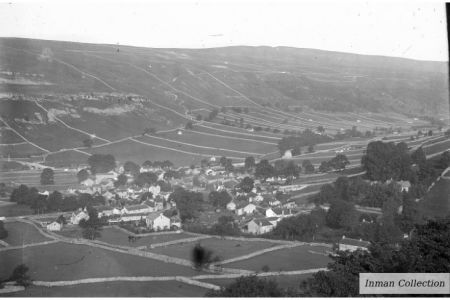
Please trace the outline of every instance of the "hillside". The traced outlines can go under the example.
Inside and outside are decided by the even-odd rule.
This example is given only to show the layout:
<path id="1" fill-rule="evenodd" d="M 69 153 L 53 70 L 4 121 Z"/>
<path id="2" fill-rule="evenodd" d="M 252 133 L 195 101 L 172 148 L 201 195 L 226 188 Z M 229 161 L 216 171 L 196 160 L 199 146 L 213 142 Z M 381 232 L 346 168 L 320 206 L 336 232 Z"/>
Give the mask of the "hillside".
<path id="1" fill-rule="evenodd" d="M 428 123 L 426 116 L 444 120 L 448 118 L 447 67 L 444 62 L 431 62 L 286 47 L 248 47 L 244 46 L 207 49 L 160 49 L 9 38 L 0 38 L 0 73 L 1 151 L 3 156 L 29 161 L 49 162 L 57 165 L 82 161 L 92 153 L 114 153 L 120 160 L 132 158 L 156 160 L 173 159 L 178 164 L 194 163 L 212 156 L 226 156 L 241 162 L 246 156 L 270 157 L 277 153 L 277 142 L 286 134 L 323 126 L 328 134 L 357 126 L 361 132 L 391 128 L 407 130 L 426 127 Z M 192 132 L 177 133 L 188 121 L 206 117 L 213 110 L 217 110 L 217 117 L 196 123 Z M 83 143 L 88 139 L 92 140 L 92 148 Z M 159 136 L 147 135 L 156 131 Z"/>

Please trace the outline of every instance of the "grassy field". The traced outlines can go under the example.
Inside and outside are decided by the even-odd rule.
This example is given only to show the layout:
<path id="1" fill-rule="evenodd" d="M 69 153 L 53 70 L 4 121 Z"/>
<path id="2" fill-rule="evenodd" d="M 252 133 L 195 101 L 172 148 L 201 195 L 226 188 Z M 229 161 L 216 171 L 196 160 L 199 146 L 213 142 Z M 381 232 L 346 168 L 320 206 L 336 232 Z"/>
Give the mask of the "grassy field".
<path id="1" fill-rule="evenodd" d="M 211 238 L 198 241 L 202 246 L 212 251 L 222 260 L 232 258 L 251 253 L 252 252 L 278 245 L 270 242 L 250 241 L 244 241 L 224 240 L 217 238 Z M 198 242 L 193 242 L 191 243 L 187 243 L 174 245 L 152 249 L 151 252 L 153 252 L 175 257 L 187 259 L 191 259 L 191 252 L 193 248 Z"/>
<path id="2" fill-rule="evenodd" d="M 450 180 L 442 178 L 438 181 L 437 181 L 425 197 L 423 204 L 426 214 L 431 216 L 438 217 L 443 217 L 447 216 L 450 212 Z"/>
<path id="3" fill-rule="evenodd" d="M 232 147 L 225 148 L 221 148 L 218 146 L 213 145 L 207 146 L 208 148 L 203 148 L 200 146 L 198 146 L 194 143 L 189 143 L 193 145 L 182 144 L 175 141 L 168 141 L 159 139 L 155 137 L 146 136 L 144 137 L 139 137 L 138 140 L 148 143 L 153 144 L 159 145 L 170 148 L 195 153 L 206 155 L 210 155 L 232 157 L 242 157 L 251 156 L 251 155 L 255 156 L 259 154 L 264 154 L 264 151 L 253 152 L 247 153 L 248 151 L 239 150 L 231 151 Z"/>
<path id="4" fill-rule="evenodd" d="M 139 164 L 142 164 L 145 160 L 156 161 L 170 160 L 177 166 L 191 165 L 192 163 L 199 164 L 202 159 L 207 158 L 207 156 L 204 156 L 182 153 L 178 151 L 160 148 L 155 146 L 144 145 L 133 141 L 124 141 L 119 143 L 91 149 L 87 152 L 93 153 L 106 154 L 111 154 L 115 156 L 116 160 L 123 163 L 130 159 Z"/>
<path id="5" fill-rule="evenodd" d="M 54 167 L 66 167 L 73 164 L 76 165 L 87 162 L 89 156 L 83 153 L 78 152 L 73 150 L 68 150 L 61 152 L 47 155 L 43 163 L 46 165 Z"/>
<path id="6" fill-rule="evenodd" d="M 202 297 L 208 290 L 197 286 L 191 285 L 176 281 L 159 281 L 154 282 L 110 282 L 86 284 L 61 287 L 52 287 L 52 288 L 36 286 L 30 286 L 26 290 L 19 292 L 7 295 L 11 297 Z"/>
<path id="7" fill-rule="evenodd" d="M 203 135 L 198 132 L 194 131 L 185 130 L 181 136 L 174 132 L 161 134 L 159 134 L 156 136 L 169 139 L 200 146 L 204 146 L 217 148 L 230 149 L 238 151 L 254 152 L 259 153 L 266 153 L 276 151 L 277 147 L 276 143 L 270 144 L 263 143 L 250 139 L 250 141 L 245 141 L 237 139 L 220 136 Z"/>
<path id="8" fill-rule="evenodd" d="M 262 267 L 266 265 L 270 268 L 270 271 L 283 271 L 300 270 L 325 267 L 330 260 L 327 256 L 311 253 L 307 251 L 311 250 L 319 252 L 324 252 L 325 247 L 298 246 L 300 247 L 279 250 L 271 252 L 245 260 L 223 265 L 232 268 L 238 268 L 256 271 L 261 271 Z"/>
<path id="9" fill-rule="evenodd" d="M 20 184 L 24 184 L 29 186 L 33 186 L 40 187 L 40 176 L 42 171 L 38 170 L 27 170 L 29 171 L 9 172 L 0 172 L 0 182 L 14 182 Z M 69 172 L 61 171 L 54 171 L 54 182 L 56 186 L 61 185 L 78 185 L 77 177 L 75 172 L 67 171 Z M 52 186 L 42 186 L 50 190 L 55 190 L 56 188 Z"/>
<path id="10" fill-rule="evenodd" d="M 185 233 L 173 234 L 153 235 L 144 237 L 140 237 L 136 242 L 132 243 L 128 243 L 128 237 L 129 235 L 122 231 L 118 229 L 114 228 L 106 228 L 102 230 L 101 235 L 102 235 L 100 239 L 101 241 L 116 245 L 131 246 L 136 247 L 165 242 L 182 239 L 193 237 L 192 235 Z"/>
<path id="11" fill-rule="evenodd" d="M 13 204 L 11 205 L 4 205 L 0 206 L 0 216 L 7 217 L 11 217 L 34 214 L 32 208 L 31 210 L 28 206 Z"/>
<path id="12" fill-rule="evenodd" d="M 0 278 L 4 278 L 10 275 L 12 271 L 18 264 L 25 263 L 30 269 L 29 273 L 33 280 L 47 280 L 51 281 L 60 280 L 71 280 L 96 277 L 127 276 L 172 276 L 176 275 L 185 276 L 192 276 L 200 273 L 190 268 L 178 265 L 111 251 L 88 246 L 62 243 L 56 243 L 47 245 L 16 250 L 0 252 L 0 260 L 2 264 L 0 271 Z"/>
<path id="13" fill-rule="evenodd" d="M 435 143 L 435 144 L 428 145 L 425 147 L 423 147 L 423 149 L 426 155 L 431 155 L 437 153 L 444 152 L 442 151 L 450 150 L 450 137 L 447 141 Z"/>
<path id="14" fill-rule="evenodd" d="M 50 240 L 50 239 L 40 234 L 38 230 L 34 227 L 32 225 L 20 222 L 5 222 L 5 228 L 8 232 L 8 237 L 3 240 L 12 246 L 16 246 L 42 242 Z"/>

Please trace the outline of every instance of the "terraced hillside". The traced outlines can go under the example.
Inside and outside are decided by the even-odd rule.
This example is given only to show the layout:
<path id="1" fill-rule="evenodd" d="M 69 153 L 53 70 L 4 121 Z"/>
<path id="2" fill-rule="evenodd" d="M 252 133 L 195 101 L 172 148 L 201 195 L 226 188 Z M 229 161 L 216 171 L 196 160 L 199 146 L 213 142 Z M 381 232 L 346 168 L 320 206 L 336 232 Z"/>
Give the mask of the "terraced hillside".
<path id="1" fill-rule="evenodd" d="M 278 159 L 277 144 L 284 134 L 323 126 L 327 135 L 356 126 L 362 132 L 383 128 L 419 128 L 428 126 L 429 122 L 418 115 L 431 115 L 437 120 L 446 121 L 448 109 L 446 64 L 437 62 L 424 62 L 393 58 L 366 56 L 306 49 L 255 47 L 235 47 L 197 50 L 187 49 L 157 49 L 22 39 L 2 38 L 0 42 L 0 118 L 1 137 L 0 150 L 4 159 L 9 158 L 30 162 L 40 162 L 55 166 L 65 166 L 82 162 L 93 153 L 113 153 L 121 162 L 131 158 L 138 162 L 170 159 L 178 165 L 195 163 L 204 158 L 224 155 L 238 162 L 249 156 Z M 189 120 L 194 122 L 193 129 L 180 131 Z M 431 148 L 428 154 L 447 146 L 442 142 L 439 149 Z M 205 119 L 213 110 L 218 114 L 213 118 Z M 85 140 L 92 140 L 92 145 L 86 146 Z"/>

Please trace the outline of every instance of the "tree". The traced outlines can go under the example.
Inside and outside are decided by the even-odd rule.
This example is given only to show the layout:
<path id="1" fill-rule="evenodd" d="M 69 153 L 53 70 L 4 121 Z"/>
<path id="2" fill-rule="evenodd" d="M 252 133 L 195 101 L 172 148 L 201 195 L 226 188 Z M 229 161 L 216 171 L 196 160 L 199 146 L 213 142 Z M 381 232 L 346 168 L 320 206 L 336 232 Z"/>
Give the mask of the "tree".
<path id="1" fill-rule="evenodd" d="M 317 131 L 320 133 L 324 133 L 325 132 L 325 128 L 321 125 L 317 127 Z"/>
<path id="2" fill-rule="evenodd" d="M 280 288 L 275 280 L 271 279 L 260 278 L 255 275 L 250 276 L 243 276 L 237 279 L 232 283 L 226 287 L 218 291 L 210 291 L 204 296 L 209 297 L 221 297 L 225 298 L 236 297 L 287 297 L 294 296 L 281 288 Z"/>
<path id="3" fill-rule="evenodd" d="M 319 172 L 323 172 L 322 173 L 331 171 L 332 169 L 332 167 L 328 161 L 322 161 L 319 167 Z"/>
<path id="4" fill-rule="evenodd" d="M 411 158 L 412 162 L 416 163 L 417 165 L 421 166 L 426 163 L 427 159 L 426 160 L 426 156 L 422 148 L 423 147 L 419 147 L 418 149 L 414 151 L 411 155 Z"/>
<path id="5" fill-rule="evenodd" d="M 42 172 L 40 177 L 40 181 L 41 185 L 53 185 L 54 183 L 54 171 L 50 168 L 45 168 Z"/>
<path id="6" fill-rule="evenodd" d="M 112 170 L 116 167 L 116 162 L 114 157 L 110 154 L 94 154 L 88 158 L 88 163 L 90 167 L 90 169 L 93 174 L 100 173 L 106 173 Z"/>
<path id="7" fill-rule="evenodd" d="M 62 209 L 63 203 L 63 196 L 60 192 L 56 191 L 53 191 L 49 196 L 47 202 L 48 202 L 47 206 L 49 211 L 58 211 Z"/>
<path id="8" fill-rule="evenodd" d="M 359 273 L 366 273 L 448 273 L 450 269 L 450 254 L 448 250 L 450 246 L 450 217 L 436 221 L 430 221 L 426 224 L 416 226 L 410 239 L 402 240 L 398 246 L 384 242 L 374 243 L 369 247 L 369 251 L 339 252 L 330 258 L 334 261 L 328 265 L 328 271 L 320 271 L 302 284 L 303 296 L 324 297 L 347 297 L 359 295 Z"/>
<path id="9" fill-rule="evenodd" d="M 310 144 L 308 147 L 308 151 L 307 149 L 308 153 L 312 153 L 316 150 L 314 150 L 314 145 Z"/>
<path id="10" fill-rule="evenodd" d="M 17 285 L 23 286 L 26 287 L 30 285 L 31 283 L 31 279 L 29 275 L 27 274 L 29 270 L 29 268 L 24 264 L 20 264 L 13 270 L 12 274 L 7 281 L 15 281 Z"/>
<path id="11" fill-rule="evenodd" d="M 129 173 L 133 176 L 137 176 L 140 172 L 140 166 L 137 164 L 131 161 L 126 161 L 123 167 L 125 172 Z"/>
<path id="12" fill-rule="evenodd" d="M 347 158 L 346 155 L 342 154 L 337 154 L 334 158 L 330 160 L 330 166 L 336 170 L 341 170 L 345 169 L 346 165 L 350 164 L 350 163 Z"/>
<path id="13" fill-rule="evenodd" d="M 291 161 L 290 161 L 280 173 L 281 174 L 287 177 L 292 177 L 296 178 L 299 176 L 301 169 L 298 165 Z"/>
<path id="14" fill-rule="evenodd" d="M 62 215 L 61 215 L 57 218 L 56 222 L 57 222 L 64 225 L 68 223 L 67 222 L 64 216 Z"/>
<path id="15" fill-rule="evenodd" d="M 201 116 L 200 114 L 196 116 L 196 120 L 198 121 L 202 121 L 203 118 L 202 115 Z"/>
<path id="16" fill-rule="evenodd" d="M 245 159 L 245 163 L 244 163 L 246 170 L 251 169 L 255 167 L 255 158 L 250 156 L 251 157 L 246 157 Z"/>
<path id="17" fill-rule="evenodd" d="M 228 172 L 232 172 L 234 171 L 234 167 L 232 163 L 232 159 L 227 159 L 224 168 L 225 166 L 225 170 Z"/>
<path id="18" fill-rule="evenodd" d="M 89 207 L 88 212 L 89 218 L 88 220 L 84 220 L 84 219 L 80 221 L 79 226 L 83 228 L 82 233 L 83 238 L 87 239 L 94 240 L 100 237 L 101 237 L 101 222 L 99 218 L 98 217 L 98 212 L 94 209 Z"/>
<path id="19" fill-rule="evenodd" d="M 154 165 L 153 164 L 151 161 L 147 160 L 142 164 L 142 167 L 146 168 L 150 168 Z"/>
<path id="20" fill-rule="evenodd" d="M 146 184 L 150 185 L 155 184 L 158 178 L 156 174 L 152 172 L 143 172 L 138 175 L 134 182 L 137 185 L 141 187 L 145 185 Z"/>
<path id="21" fill-rule="evenodd" d="M 222 156 L 219 161 L 219 162 L 222 167 L 226 167 L 225 166 L 227 162 L 227 158 L 224 156 Z"/>
<path id="22" fill-rule="evenodd" d="M 4 222 L 2 221 L 0 221 L 0 239 L 4 239 L 8 237 L 8 232 L 5 228 L 4 226 Z"/>
<path id="23" fill-rule="evenodd" d="M 215 191 L 210 192 L 210 194 L 208 196 L 209 203 L 210 201 L 214 207 L 218 207 L 225 208 L 227 204 L 231 201 L 232 198 L 231 197 L 226 190 L 224 190 L 219 192 Z"/>
<path id="24" fill-rule="evenodd" d="M 202 205 L 203 201 L 203 197 L 201 193 L 191 192 L 179 187 L 174 190 L 169 196 L 169 200 L 175 202 L 178 210 L 179 210 L 181 220 L 184 222 L 188 220 L 192 220 L 198 217 L 201 211 L 203 211 Z"/>
<path id="25" fill-rule="evenodd" d="M 219 261 L 219 260 L 218 256 L 214 257 L 212 256 L 214 255 L 212 251 L 204 247 L 199 243 L 198 242 L 192 250 L 191 256 L 191 260 L 195 269 L 200 270 L 204 269 L 209 267 L 211 263 Z"/>
<path id="26" fill-rule="evenodd" d="M 255 176 L 259 178 L 263 178 L 264 179 L 275 176 L 276 172 L 275 173 L 275 168 L 270 164 L 268 160 L 262 160 L 257 164 L 256 165 L 255 172 Z"/>
<path id="27" fill-rule="evenodd" d="M 306 174 L 310 174 L 314 172 L 314 167 L 310 160 L 304 160 L 302 163 L 302 168 Z"/>
<path id="28" fill-rule="evenodd" d="M 128 181 L 128 177 L 124 174 L 119 174 L 121 175 L 118 175 L 117 179 L 114 183 L 115 186 L 117 187 L 125 185 Z"/>
<path id="29" fill-rule="evenodd" d="M 93 140 L 90 138 L 86 138 L 88 139 L 84 139 L 83 142 L 83 146 L 87 148 L 91 148 L 93 144 Z"/>
<path id="30" fill-rule="evenodd" d="M 247 176 L 248 177 L 243 178 L 239 185 L 239 186 L 243 192 L 248 193 L 250 193 L 252 190 L 254 186 L 254 180 L 251 178 Z"/>
<path id="31" fill-rule="evenodd" d="M 326 220 L 327 225 L 332 228 L 343 228 L 349 230 L 353 228 L 357 225 L 358 221 L 358 215 L 354 206 L 354 205 L 348 202 L 340 200 L 334 200 L 331 204 L 329 209 L 327 213 Z"/>
<path id="32" fill-rule="evenodd" d="M 366 173 L 367 178 L 373 181 L 385 181 L 389 179 L 397 180 L 408 180 L 411 173 L 411 159 L 408 152 L 407 145 L 404 143 L 393 144 L 395 143 L 384 143 L 381 141 L 376 141 L 368 144 L 366 154 L 361 158 L 361 163 Z"/>
<path id="33" fill-rule="evenodd" d="M 193 125 L 192 121 L 188 121 L 185 126 L 185 129 L 188 130 L 192 130 L 193 129 Z"/>
<path id="34" fill-rule="evenodd" d="M 77 174 L 77 178 L 79 183 L 83 182 L 84 181 L 89 178 L 89 174 L 90 175 L 87 169 L 84 169 L 80 170 Z"/>
<path id="35" fill-rule="evenodd" d="M 446 150 L 448 151 L 443 152 L 440 157 L 437 163 L 439 169 L 445 169 L 450 166 L 450 150 Z"/>

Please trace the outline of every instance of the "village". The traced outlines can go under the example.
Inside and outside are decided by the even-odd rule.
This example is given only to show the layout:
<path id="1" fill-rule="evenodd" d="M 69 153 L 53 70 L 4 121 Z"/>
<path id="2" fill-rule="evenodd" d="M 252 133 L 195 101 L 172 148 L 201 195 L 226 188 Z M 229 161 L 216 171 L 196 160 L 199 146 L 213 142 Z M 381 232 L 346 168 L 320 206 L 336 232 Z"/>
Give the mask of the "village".
<path id="1" fill-rule="evenodd" d="M 185 167 L 174 170 L 169 167 L 153 166 L 144 165 L 140 167 L 139 174 L 151 172 L 157 175 L 157 183 L 140 186 L 134 183 L 134 176 L 130 172 L 126 172 L 122 166 L 106 173 L 93 174 L 81 182 L 79 188 L 70 188 L 60 192 L 66 196 L 80 194 L 89 194 L 95 197 L 102 196 L 106 204 L 92 207 L 97 211 L 99 218 L 105 218 L 109 224 L 132 224 L 137 227 L 144 227 L 148 230 L 160 231 L 175 230 L 180 230 L 182 226 L 175 202 L 169 197 L 175 187 L 179 187 L 202 194 L 206 203 L 208 200 L 208 195 L 212 192 L 228 193 L 230 201 L 222 208 L 211 208 L 210 212 L 204 211 L 204 218 L 200 217 L 202 225 L 210 226 L 222 215 L 233 216 L 243 232 L 256 235 L 264 234 L 272 230 L 281 219 L 301 213 L 309 213 L 314 206 L 310 204 L 299 206 L 294 201 L 290 201 L 286 193 L 302 189 L 304 184 L 283 185 L 288 178 L 281 176 L 272 177 L 263 182 L 257 179 L 251 179 L 253 187 L 248 191 L 243 191 L 239 184 L 244 178 L 250 179 L 251 174 L 247 173 L 239 174 L 225 171 L 216 158 L 212 156 L 206 168 L 196 167 Z M 82 219 L 88 220 L 89 216 L 86 207 L 81 207 L 76 211 L 65 215 L 69 225 L 78 225 Z M 50 231 L 61 231 L 64 225 L 55 221 L 41 223 Z M 127 177 L 127 182 L 118 187 L 116 183 L 121 173 Z M 49 195 L 49 191 L 42 191 L 41 195 Z M 168 178 L 168 174 L 176 176 Z"/>

